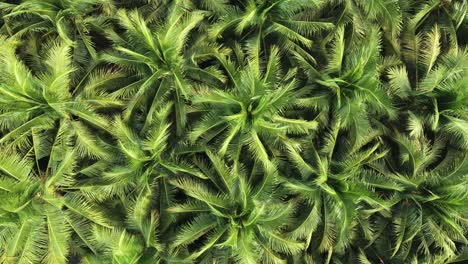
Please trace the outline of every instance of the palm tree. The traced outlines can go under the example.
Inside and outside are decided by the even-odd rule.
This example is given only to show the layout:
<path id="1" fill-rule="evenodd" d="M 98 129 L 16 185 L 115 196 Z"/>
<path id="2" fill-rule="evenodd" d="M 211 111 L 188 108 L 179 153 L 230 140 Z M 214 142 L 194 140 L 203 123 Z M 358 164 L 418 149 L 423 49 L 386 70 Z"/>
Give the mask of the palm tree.
<path id="1" fill-rule="evenodd" d="M 51 142 L 47 142 L 47 138 L 43 138 L 43 142 L 34 142 L 34 149 L 24 157 L 12 152 L 3 152 L 0 158 L 0 198 L 2 202 L 0 206 L 0 259 L 2 263 L 66 263 L 70 253 L 82 250 L 97 252 L 97 248 L 92 237 L 92 229 L 97 225 L 107 228 L 111 228 L 111 221 L 106 217 L 104 208 L 99 208 L 79 192 L 68 190 L 75 184 L 77 175 L 76 167 L 79 160 L 77 148 L 69 146 L 72 139 L 67 130 L 71 128 L 65 124 L 58 128 L 56 136 Z M 37 158 L 46 155 L 38 161 Z M 37 160 L 34 165 L 34 156 Z"/>
<path id="2" fill-rule="evenodd" d="M 164 255 L 162 246 L 159 241 L 159 215 L 158 211 L 154 209 L 152 196 L 155 194 L 151 189 L 142 189 L 142 190 L 122 200 L 124 206 L 125 224 L 116 228 L 111 229 L 98 227 L 93 229 L 91 234 L 94 242 L 99 250 L 97 254 L 94 252 L 80 252 L 82 263 L 154 263 L 160 261 Z"/>
<path id="3" fill-rule="evenodd" d="M 306 241 L 307 252 L 304 259 L 296 261 L 305 261 L 309 256 L 317 260 L 321 259 L 321 263 L 330 263 L 331 258 L 335 259 L 346 252 L 351 245 L 355 244 L 361 235 L 368 239 L 373 234 L 370 228 L 369 217 L 378 211 L 383 215 L 389 215 L 391 204 L 374 193 L 376 188 L 394 190 L 399 188 L 387 184 L 372 175 L 370 166 L 386 156 L 387 151 L 380 142 L 378 133 L 371 132 L 359 141 L 351 140 L 340 142 L 329 133 L 321 136 L 324 140 L 308 141 L 307 147 L 300 153 L 289 152 L 289 166 L 281 166 L 287 169 L 282 180 L 283 185 L 300 205 L 302 209 L 299 213 L 298 220 L 290 234 Z M 341 138 L 351 137 L 353 135 L 340 130 Z"/>
<path id="4" fill-rule="evenodd" d="M 298 104 L 303 107 L 311 108 L 320 113 L 319 119 L 325 127 L 335 123 L 335 129 L 344 128 L 358 130 L 363 126 L 362 120 L 378 120 L 382 118 L 396 118 L 396 113 L 389 96 L 379 85 L 379 71 L 380 63 L 379 59 L 380 41 L 380 35 L 376 28 L 369 28 L 365 36 L 365 40 L 359 40 L 360 45 L 354 45 L 359 38 L 352 37 L 346 38 L 346 28 L 342 26 L 338 29 L 325 59 L 326 63 L 324 67 L 317 67 L 299 55 L 295 56 L 300 66 L 308 76 L 309 82 L 306 87 L 309 88 L 309 94 L 298 100 Z"/>
<path id="5" fill-rule="evenodd" d="M 174 204 L 176 190 L 167 182 L 175 175 L 183 173 L 206 179 L 204 175 L 195 169 L 188 163 L 176 157 L 171 150 L 171 141 L 174 137 L 170 133 L 171 124 L 168 120 L 172 107 L 170 103 L 161 108 L 155 111 L 146 130 L 137 132 L 133 129 L 119 117 L 114 121 L 113 129 L 117 147 L 113 157 L 106 160 L 99 160 L 82 169 L 81 173 L 89 177 L 84 179 L 76 187 L 88 198 L 97 202 L 107 201 L 111 199 L 119 200 L 124 209 L 127 218 L 131 221 L 129 229 L 140 233 L 145 237 L 146 247 L 154 247 L 161 250 L 159 246 L 152 245 L 148 239 L 154 239 L 154 235 L 148 233 L 153 232 L 156 219 L 161 219 L 160 232 L 165 232 L 175 220 L 174 216 L 166 213 L 166 209 Z M 158 218 L 152 216 L 158 213 Z"/>
<path id="6" fill-rule="evenodd" d="M 375 220 L 375 233 L 392 232 L 392 240 L 376 236 L 372 240 L 372 250 L 368 255 L 385 261 L 392 261 L 399 263 L 415 259 L 437 263 L 445 263 L 456 258 L 459 253 L 460 247 L 468 242 L 466 238 L 467 224 L 466 218 L 467 184 L 465 179 L 466 175 L 466 154 L 454 149 L 447 150 L 446 154 L 442 155 L 444 144 L 439 140 L 431 145 L 428 141 L 412 140 L 405 136 L 397 134 L 393 138 L 397 147 L 395 155 L 386 157 L 386 162 L 373 167 L 375 171 L 385 178 L 388 183 L 398 186 L 402 189 L 394 193 L 391 198 L 393 205 L 391 218 L 379 218 Z"/>
<path id="7" fill-rule="evenodd" d="M 83 263 L 91 264 L 110 263 L 133 263 L 131 264 L 142 263 L 146 264 L 153 263 L 157 263 L 160 261 L 160 257 L 153 251 L 149 251 L 145 248 L 145 244 L 142 237 L 133 234 L 122 229 L 96 229 L 93 233 L 97 242 L 102 249 L 102 251 L 98 254 L 91 254 L 85 255 L 79 260 Z"/>
<path id="8" fill-rule="evenodd" d="M 1 50 L 0 59 L 2 63 L 0 67 L 0 79 L 2 83 L 0 91 L 0 122 L 2 129 L 0 142 L 3 146 L 18 147 L 27 150 L 32 147 L 30 139 L 47 137 L 46 132 L 51 131 L 57 131 L 57 124 L 73 128 L 67 130 L 76 137 L 79 154 L 102 158 L 108 155 L 108 144 L 91 131 L 98 131 L 109 132 L 108 118 L 98 112 L 108 109 L 117 109 L 121 107 L 120 101 L 105 96 L 106 84 L 115 77 L 112 72 L 99 72 L 87 78 L 83 79 L 76 85 L 73 76 L 76 69 L 72 63 L 69 46 L 56 42 L 50 44 L 48 53 L 43 62 L 43 72 L 33 74 L 15 54 L 15 40 L 0 40 L 5 49 Z"/>
<path id="9" fill-rule="evenodd" d="M 128 94 L 132 95 L 131 100 L 127 108 L 126 120 L 130 120 L 141 105 L 148 101 L 146 110 L 149 117 L 159 103 L 164 102 L 168 97 L 174 100 L 174 109 L 176 117 L 177 134 L 181 135 L 186 123 L 186 103 L 192 93 L 192 88 L 187 76 L 201 74 L 220 79 L 219 73 L 210 69 L 200 69 L 192 60 L 186 58 L 191 54 L 186 54 L 185 46 L 191 32 L 204 19 L 204 13 L 200 11 L 194 11 L 188 12 L 188 7 L 181 1 L 175 1 L 168 15 L 156 25 L 149 25 L 138 11 L 128 12 L 122 10 L 118 12 L 119 24 L 126 30 L 122 35 L 110 32 L 110 38 L 114 41 L 115 50 L 103 56 L 105 61 L 115 64 L 129 72 L 134 82 L 118 91 L 123 95 Z M 150 122 L 144 115 L 142 122 L 146 124 Z"/>
<path id="10" fill-rule="evenodd" d="M 268 172 L 256 164 L 245 166 L 241 163 L 237 166 L 229 165 L 225 161 L 207 150 L 206 155 L 207 159 L 202 157 L 195 158 L 196 167 L 208 178 L 204 180 L 186 175 L 181 175 L 171 180 L 172 184 L 183 191 L 188 196 L 186 202 L 169 207 L 168 212 L 193 215 L 188 222 L 180 226 L 170 247 L 179 249 L 190 260 L 205 263 L 209 263 L 213 258 L 238 261 L 242 263 L 257 263 L 261 262 L 276 263 L 284 261 L 285 256 L 299 252 L 304 244 L 284 236 L 282 229 L 287 227 L 295 205 L 284 203 L 281 198 L 282 194 L 275 189 L 276 175 Z M 195 243 L 202 243 L 193 250 L 191 245 Z"/>
<path id="11" fill-rule="evenodd" d="M 387 71 L 389 81 L 387 88 L 404 115 L 406 111 L 407 124 L 406 128 L 412 137 L 428 136 L 429 131 L 443 136 L 455 145 L 465 149 L 468 147 L 468 132 L 464 128 L 468 125 L 467 108 L 468 94 L 464 88 L 466 81 L 466 73 L 468 69 L 467 50 L 459 50 L 456 46 L 448 50 L 445 54 L 441 54 L 441 35 L 439 27 L 435 26 L 432 30 L 420 35 L 414 36 L 414 47 L 406 47 L 413 49 L 411 53 L 407 51 L 402 51 L 402 58 L 404 62 L 391 67 Z"/>
<path id="12" fill-rule="evenodd" d="M 377 0 L 373 1 L 359 0 L 326 0 L 323 9 L 327 15 L 333 19 L 333 25 L 342 26 L 349 24 L 352 28 L 353 34 L 360 36 L 365 36 L 368 24 L 377 25 L 383 33 L 384 38 L 391 43 L 395 42 L 394 38 L 398 36 L 401 30 L 401 26 L 405 9 L 409 8 L 405 2 L 399 1 L 391 1 Z"/>
<path id="13" fill-rule="evenodd" d="M 266 54 L 268 50 L 269 43 L 278 43 L 283 51 L 294 51 L 300 53 L 302 56 L 313 59 L 307 50 L 313 47 L 314 42 L 310 38 L 315 33 L 333 28 L 333 24 L 328 22 L 324 19 L 320 20 L 316 18 L 316 14 L 321 6 L 321 1 L 311 0 L 312 1 L 290 0 L 242 0 L 238 5 L 217 4 L 214 9 L 217 20 L 211 27 L 209 31 L 210 37 L 214 39 L 231 36 L 242 36 L 242 40 L 246 41 L 251 51 L 251 55 L 255 57 L 260 57 L 261 53 Z M 204 4 L 209 7 L 214 5 L 210 4 Z"/>
<path id="14" fill-rule="evenodd" d="M 164 155 L 168 142 L 170 123 L 166 120 L 172 106 L 169 104 L 162 109 L 154 113 L 153 121 L 150 127 L 143 132 L 139 133 L 132 129 L 119 117 L 117 117 L 112 127 L 116 141 L 116 154 L 107 162 L 99 162 L 94 169 L 100 172 L 91 171 L 89 182 L 83 185 L 83 190 L 90 189 L 94 193 L 100 194 L 94 198 L 101 200 L 114 196 L 125 196 L 128 191 L 134 189 L 138 192 L 144 191 L 151 192 L 152 187 L 161 176 L 163 167 L 171 168 L 170 163 L 165 164 Z M 99 191 L 95 191 L 97 186 Z"/>
<path id="15" fill-rule="evenodd" d="M 297 81 L 293 78 L 294 70 L 283 75 L 280 65 L 280 54 L 278 49 L 273 48 L 265 69 L 259 68 L 258 64 L 250 62 L 250 57 L 239 57 L 241 67 L 237 68 L 235 63 L 229 60 L 224 60 L 223 64 L 230 77 L 231 85 L 224 90 L 201 87 L 192 101 L 196 112 L 204 113 L 199 122 L 195 124 L 189 136 L 191 143 L 200 142 L 206 143 L 213 142 L 218 146 L 218 153 L 223 156 L 228 152 L 233 160 L 238 160 L 240 154 L 246 146 L 256 160 L 261 161 L 267 170 L 274 170 L 274 166 L 270 160 L 279 149 L 294 146 L 294 140 L 287 135 L 304 135 L 316 128 L 316 121 L 306 120 L 288 116 L 287 111 L 291 109 L 297 99 L 301 95 L 301 91 L 297 90 Z"/>
<path id="16" fill-rule="evenodd" d="M 7 11 L 4 16 L 5 24 L 3 33 L 15 36 L 21 36 L 27 34 L 35 34 L 38 38 L 43 38 L 51 34 L 57 35 L 68 45 L 72 46 L 79 51 L 74 52 L 85 52 L 95 59 L 97 55 L 94 42 L 90 33 L 92 30 L 102 33 L 104 32 L 105 18 L 100 13 L 96 12 L 102 8 L 104 11 L 109 5 L 109 0 L 87 0 L 83 1 L 61 0 L 47 0 L 43 1 L 31 0 L 26 0 L 16 5 L 10 4 L 6 4 L 0 7 Z M 37 32 L 46 33 L 42 35 L 36 34 Z"/>
<path id="17" fill-rule="evenodd" d="M 404 5 L 402 9 L 406 13 L 405 15 L 409 18 L 403 25 L 404 32 L 403 37 L 408 37 L 411 39 L 403 39 L 402 42 L 411 46 L 415 44 L 413 37 L 419 32 L 429 31 L 429 30 L 436 26 L 440 28 L 441 39 L 446 43 L 452 45 L 453 48 L 458 45 L 459 36 L 464 34 L 462 30 L 467 28 L 464 25 L 466 19 L 465 15 L 468 9 L 467 4 L 463 1 L 430 0 L 432 1 L 425 1 L 411 5 Z"/>

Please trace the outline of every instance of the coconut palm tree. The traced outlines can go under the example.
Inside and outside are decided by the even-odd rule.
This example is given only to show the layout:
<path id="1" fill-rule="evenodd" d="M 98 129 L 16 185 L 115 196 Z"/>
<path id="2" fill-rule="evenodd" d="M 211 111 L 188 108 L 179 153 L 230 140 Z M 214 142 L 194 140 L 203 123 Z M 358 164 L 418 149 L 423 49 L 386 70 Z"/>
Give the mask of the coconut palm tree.
<path id="1" fill-rule="evenodd" d="M 112 128 L 115 132 L 117 151 L 110 162 L 102 162 L 96 165 L 95 170 L 102 169 L 96 180 L 91 177 L 90 182 L 96 181 L 101 182 L 102 188 L 99 188 L 99 196 L 94 198 L 100 200 L 117 195 L 125 195 L 125 192 L 135 187 L 138 192 L 144 190 L 151 191 L 151 187 L 159 173 L 159 167 L 164 168 L 163 153 L 166 149 L 169 132 L 170 123 L 167 122 L 167 117 L 171 105 L 169 104 L 163 109 L 155 113 L 154 121 L 149 129 L 140 135 L 129 127 L 121 118 L 117 117 Z M 85 184 L 87 189 L 94 185 Z M 115 165 L 108 169 L 107 164 Z M 88 176 L 92 177 L 95 173 L 94 171 Z"/>
<path id="2" fill-rule="evenodd" d="M 389 81 L 387 85 L 387 89 L 397 103 L 403 114 L 406 110 L 407 129 L 414 138 L 430 132 L 443 135 L 455 145 L 466 149 L 468 140 L 468 134 L 465 128 L 468 123 L 466 117 L 468 95 L 463 87 L 466 82 L 466 73 L 468 69 L 467 51 L 454 47 L 448 50 L 445 54 L 441 54 L 441 35 L 439 27 L 435 26 L 428 32 L 414 37 L 415 50 L 411 52 L 406 51 L 402 53 L 404 63 L 400 63 L 388 69 L 387 72 Z"/>
<path id="3" fill-rule="evenodd" d="M 409 7 L 405 2 L 397 1 L 388 1 L 378 0 L 374 1 L 356 0 L 326 0 L 323 8 L 324 12 L 332 18 L 334 24 L 340 26 L 349 24 L 352 28 L 353 34 L 362 36 L 366 34 L 368 24 L 378 25 L 382 31 L 384 36 L 387 41 L 393 42 L 392 37 L 396 37 L 400 33 L 403 17 L 403 13 Z"/>
<path id="4" fill-rule="evenodd" d="M 444 42 L 457 47 L 459 36 L 467 26 L 464 26 L 466 19 L 465 13 L 466 14 L 468 7 L 465 1 L 460 1 L 432 0 L 430 1 L 425 1 L 411 5 L 404 5 L 403 9 L 407 15 L 408 19 L 403 26 L 404 28 L 404 32 L 403 36 L 407 36 L 413 39 L 412 35 L 429 30 L 436 26 L 440 27 L 440 33 Z M 404 42 L 410 45 L 415 44 L 414 41 Z"/>
<path id="5" fill-rule="evenodd" d="M 356 238 L 362 235 L 366 238 L 370 238 L 373 233 L 369 221 L 369 217 L 377 212 L 382 215 L 388 216 L 392 204 L 373 192 L 377 188 L 398 190 L 398 186 L 388 185 L 381 180 L 373 176 L 370 165 L 385 157 L 388 151 L 381 145 L 378 132 L 371 132 L 359 141 L 350 140 L 341 142 L 329 133 L 321 136 L 322 140 L 308 143 L 301 153 L 289 152 L 290 166 L 281 166 L 289 171 L 284 173 L 283 185 L 295 198 L 301 206 L 297 222 L 291 232 L 292 236 L 306 240 L 307 250 L 304 259 L 296 261 L 305 261 L 309 257 L 327 263 L 345 253 L 348 248 L 356 243 Z M 341 138 L 351 137 L 353 135 L 340 130 Z"/>
<path id="6" fill-rule="evenodd" d="M 189 138 L 192 143 L 199 142 L 214 142 L 218 146 L 218 153 L 223 156 L 228 152 L 233 160 L 238 160 L 240 154 L 246 147 L 256 160 L 261 161 L 267 170 L 274 170 L 274 166 L 270 160 L 279 149 L 294 146 L 294 140 L 287 135 L 300 135 L 307 134 L 317 126 L 316 121 L 296 118 L 292 116 L 288 116 L 286 111 L 291 109 L 297 99 L 301 95 L 301 91 L 297 90 L 297 81 L 293 78 L 294 70 L 284 74 L 281 70 L 280 63 L 280 54 L 278 49 L 273 48 L 265 69 L 259 68 L 257 64 L 251 64 L 249 57 L 239 57 L 241 66 L 237 69 L 235 64 L 228 59 L 223 62 L 230 78 L 231 85 L 223 90 L 201 87 L 192 101 L 196 112 L 204 113 L 200 121 L 195 124 Z"/>
<path id="7" fill-rule="evenodd" d="M 336 141 L 341 129 L 349 133 L 348 139 L 351 146 L 366 137 L 369 131 L 378 130 L 385 130 L 386 126 L 380 124 L 396 118 L 397 113 L 390 96 L 380 85 L 380 69 L 383 63 L 379 58 L 380 42 L 380 35 L 377 28 L 369 28 L 363 41 L 360 37 L 356 37 L 343 26 L 337 30 L 325 56 L 321 67 L 314 66 L 314 63 L 299 55 L 295 56 L 301 71 L 308 77 L 302 90 L 307 92 L 294 103 L 299 107 L 308 109 L 317 121 L 319 130 L 327 131 L 332 143 Z M 354 45 L 355 41 L 359 41 L 360 45 Z"/>
<path id="8" fill-rule="evenodd" d="M 82 1 L 60 0 L 47 0 L 43 1 L 31 0 L 26 0 L 16 5 L 12 4 L 6 4 L 0 7 L 8 11 L 4 16 L 5 24 L 3 33 L 15 36 L 21 36 L 27 34 L 33 34 L 39 38 L 43 38 L 52 34 L 57 35 L 68 45 L 73 45 L 78 52 L 86 53 L 95 59 L 97 55 L 94 42 L 92 38 L 91 32 L 95 31 L 103 34 L 105 25 L 105 16 L 101 13 L 96 11 L 104 11 L 108 10 L 109 0 L 86 0 Z"/>
<path id="9" fill-rule="evenodd" d="M 413 259 L 419 259 L 419 261 L 430 261 L 434 263 L 446 263 L 450 260 L 456 259 L 462 247 L 467 243 L 466 235 L 467 225 L 466 212 L 467 208 L 466 203 L 467 199 L 466 190 L 468 186 L 466 182 L 466 154 L 455 149 L 446 150 L 446 154 L 441 155 L 444 147 L 443 141 L 437 141 L 431 144 L 427 141 L 413 140 L 405 136 L 397 134 L 392 139 L 396 144 L 395 156 L 387 156 L 384 164 L 373 166 L 376 171 L 389 182 L 393 182 L 402 188 L 392 196 L 393 204 L 391 218 L 380 218 L 376 220 L 375 233 L 392 232 L 392 240 L 375 236 L 372 240 L 372 251 L 371 256 L 387 261 L 393 261 L 399 263 Z"/>
<path id="10" fill-rule="evenodd" d="M 285 256 L 299 252 L 304 244 L 284 236 L 282 229 L 288 226 L 294 207 L 293 203 L 284 203 L 281 199 L 282 193 L 275 191 L 275 183 L 276 175 L 270 173 L 257 164 L 253 164 L 250 168 L 241 164 L 237 166 L 227 164 L 223 159 L 208 151 L 204 160 L 202 156 L 195 159 L 196 167 L 208 178 L 204 180 L 185 175 L 181 175 L 170 182 L 182 190 L 188 197 L 186 202 L 172 206 L 169 211 L 173 213 L 193 215 L 187 223 L 181 225 L 170 247 L 178 248 L 187 255 L 187 259 L 208 263 L 214 258 L 225 259 L 225 261 L 234 260 L 244 263 L 253 263 L 266 262 L 275 263 L 284 261 Z M 194 244 L 197 240 L 201 242 L 200 246 L 193 250 L 190 245 Z"/>
<path id="11" fill-rule="evenodd" d="M 96 241 L 103 250 L 98 254 L 91 254 L 85 255 L 80 259 L 85 263 L 95 264 L 102 263 L 154 263 L 160 261 L 160 258 L 158 254 L 145 248 L 145 243 L 141 237 L 128 232 L 122 229 L 95 229 L 94 233 Z"/>
<path id="12" fill-rule="evenodd" d="M 76 167 L 79 160 L 78 150 L 69 144 L 74 140 L 66 130 L 71 128 L 63 125 L 58 128 L 56 136 L 52 141 L 48 150 L 47 141 L 37 142 L 33 150 L 25 156 L 21 156 L 16 153 L 4 152 L 0 158 L 0 197 L 2 201 L 0 208 L 0 260 L 4 263 L 66 263 L 70 253 L 82 250 L 86 250 L 96 253 L 98 249 L 92 237 L 92 230 L 97 225 L 107 228 L 112 228 L 111 221 L 106 217 L 104 208 L 97 206 L 77 191 L 72 192 L 68 189 L 75 184 L 77 175 Z M 37 156 L 45 155 L 39 151 L 48 151 L 47 154 L 37 162 Z M 36 165 L 34 161 L 36 156 Z"/>
<path id="13" fill-rule="evenodd" d="M 103 158 L 109 154 L 106 150 L 108 144 L 96 134 L 90 131 L 98 131 L 109 132 L 109 123 L 107 117 L 99 112 L 108 109 L 117 109 L 121 107 L 120 101 L 107 97 L 105 91 L 106 83 L 114 78 L 112 72 L 99 72 L 87 78 L 82 79 L 76 86 L 73 74 L 76 70 L 71 58 L 70 47 L 59 42 L 54 42 L 49 45 L 49 50 L 43 61 L 43 72 L 33 74 L 23 62 L 15 54 L 16 47 L 15 40 L 0 41 L 5 48 L 1 50 L 0 59 L 2 63 L 0 67 L 0 78 L 1 82 L 0 91 L 0 122 L 2 129 L 0 142 L 3 146 L 18 147 L 27 150 L 32 147 L 30 139 L 47 137 L 47 131 L 57 131 L 57 124 L 74 128 L 66 130 L 75 135 L 80 154 Z M 49 135 L 49 139 L 53 137 Z"/>
<path id="14" fill-rule="evenodd" d="M 99 227 L 93 229 L 91 233 L 94 242 L 99 250 L 97 254 L 89 251 L 80 252 L 81 260 L 85 263 L 154 263 L 160 261 L 164 256 L 163 248 L 159 241 L 160 232 L 159 227 L 159 213 L 153 206 L 153 201 L 152 196 L 155 193 L 149 189 L 143 189 L 139 192 L 135 192 L 135 194 L 122 200 L 124 206 L 125 224 L 116 228 L 111 229 Z"/>
<path id="15" fill-rule="evenodd" d="M 127 108 L 126 120 L 133 116 L 141 105 L 148 105 L 145 109 L 150 113 L 156 109 L 158 103 L 164 102 L 168 98 L 174 99 L 174 110 L 176 117 L 176 126 L 178 135 L 181 135 L 186 123 L 186 103 L 192 93 L 192 87 L 188 78 L 192 74 L 197 75 L 201 74 L 220 79 L 219 73 L 210 69 L 201 69 L 189 58 L 190 54 L 186 54 L 186 44 L 193 30 L 204 19 L 204 12 L 194 10 L 187 12 L 192 8 L 183 1 L 175 1 L 166 18 L 162 18 L 156 25 L 148 24 L 138 11 L 129 12 L 121 9 L 118 14 L 119 20 L 119 25 L 125 29 L 124 34 L 110 33 L 109 37 L 113 40 L 115 50 L 104 55 L 103 59 L 128 71 L 134 81 L 133 83 L 121 89 L 119 93 L 124 95 L 128 93 L 132 96 Z M 142 122 L 146 124 L 151 121 L 144 116 Z"/>
<path id="16" fill-rule="evenodd" d="M 221 4 L 215 5 L 215 16 L 217 19 L 208 32 L 212 39 L 227 37 L 229 38 L 241 36 L 250 48 L 252 56 L 259 57 L 263 54 L 267 54 L 269 43 L 279 43 L 279 47 L 286 52 L 290 50 L 300 53 L 304 57 L 313 58 L 307 51 L 315 44 L 311 39 L 312 35 L 319 32 L 332 29 L 334 25 L 323 19 L 318 19 L 315 15 L 320 8 L 323 1 L 281 0 L 244 0 L 235 5 Z M 212 4 L 204 3 L 208 7 L 213 6 Z"/>

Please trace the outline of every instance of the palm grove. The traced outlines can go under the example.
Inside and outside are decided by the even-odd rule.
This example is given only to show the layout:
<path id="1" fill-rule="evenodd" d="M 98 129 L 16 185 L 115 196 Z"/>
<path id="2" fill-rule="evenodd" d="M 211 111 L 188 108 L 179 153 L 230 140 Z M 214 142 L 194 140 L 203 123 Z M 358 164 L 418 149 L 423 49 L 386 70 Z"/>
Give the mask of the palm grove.
<path id="1" fill-rule="evenodd" d="M 467 1 L 461 0 L 136 0 L 9 0 L 0 2 L 0 263 L 11 263 L 447 263 L 462 262 L 468 260 L 468 96 Z"/>

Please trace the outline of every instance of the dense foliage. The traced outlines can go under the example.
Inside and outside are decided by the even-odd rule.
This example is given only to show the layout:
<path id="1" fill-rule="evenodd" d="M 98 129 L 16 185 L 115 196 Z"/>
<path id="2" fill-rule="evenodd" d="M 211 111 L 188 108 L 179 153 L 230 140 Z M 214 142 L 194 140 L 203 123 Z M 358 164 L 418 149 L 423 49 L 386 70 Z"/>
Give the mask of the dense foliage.
<path id="1" fill-rule="evenodd" d="M 0 263 L 396 263 L 461 263 L 468 260 L 468 1 L 462 0 L 0 0 Z"/>

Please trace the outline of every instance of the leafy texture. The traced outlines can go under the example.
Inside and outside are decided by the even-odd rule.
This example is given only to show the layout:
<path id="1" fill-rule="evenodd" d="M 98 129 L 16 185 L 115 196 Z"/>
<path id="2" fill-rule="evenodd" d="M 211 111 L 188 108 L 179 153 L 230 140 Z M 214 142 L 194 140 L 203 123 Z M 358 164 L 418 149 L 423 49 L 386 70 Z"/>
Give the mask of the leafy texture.
<path id="1" fill-rule="evenodd" d="M 84 263 L 88 264 L 191 263 L 326 263 L 465 263 L 468 258 L 468 36 L 467 2 L 462 0 L 105 0 L 8 0 L 0 2 L 0 263 Z"/>

